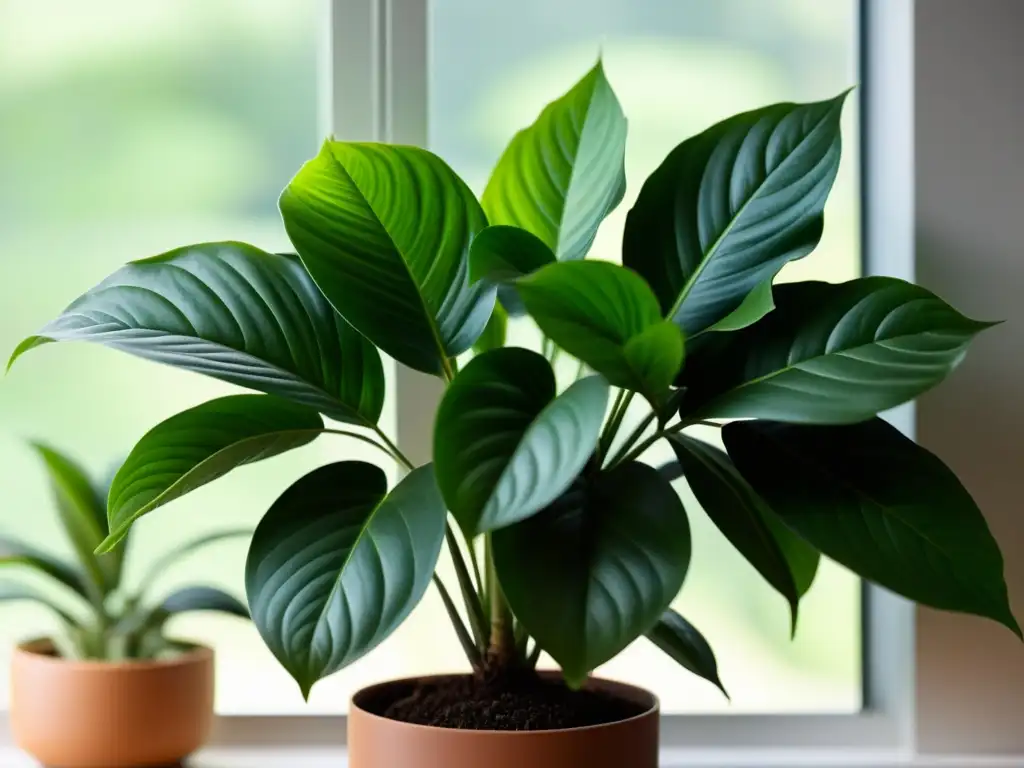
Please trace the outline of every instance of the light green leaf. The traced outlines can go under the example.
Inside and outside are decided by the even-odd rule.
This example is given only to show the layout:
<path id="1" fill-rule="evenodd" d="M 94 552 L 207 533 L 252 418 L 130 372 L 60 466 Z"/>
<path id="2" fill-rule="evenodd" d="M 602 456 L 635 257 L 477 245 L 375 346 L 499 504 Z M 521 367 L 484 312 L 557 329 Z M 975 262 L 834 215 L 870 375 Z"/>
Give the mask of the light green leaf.
<path id="1" fill-rule="evenodd" d="M 474 351 L 479 355 L 491 350 L 503 347 L 506 341 L 508 320 L 508 315 L 502 305 L 496 304 L 486 327 L 483 333 L 474 344 Z"/>
<path id="2" fill-rule="evenodd" d="M 817 567 L 817 554 L 813 560 L 813 570 L 808 578 L 809 561 L 803 555 L 810 548 L 784 526 L 772 524 L 773 512 L 740 475 L 727 455 L 716 447 L 682 434 L 675 434 L 669 440 L 692 492 L 712 522 L 754 568 L 786 599 L 790 607 L 792 632 L 796 630 L 799 599 L 809 586 Z M 797 555 L 792 563 L 787 556 L 788 551 Z M 798 568 L 800 585 L 805 588 L 802 592 L 798 586 Z"/>
<path id="3" fill-rule="evenodd" d="M 494 303 L 494 287 L 468 284 L 468 256 L 471 240 L 488 223 L 479 204 L 465 183 L 438 156 L 417 147 L 327 141 L 318 156 L 306 163 L 281 195 L 280 208 L 287 231 L 304 264 L 322 291 L 344 318 L 382 350 L 411 368 L 438 375 L 447 368 L 449 359 L 469 349 L 483 331 Z"/>
<path id="4" fill-rule="evenodd" d="M 733 422 L 722 430 L 727 450 L 741 473 L 789 527 L 823 553 L 862 576 L 912 600 L 944 610 L 965 612 L 991 618 L 1021 635 L 1020 627 L 1011 613 L 1003 573 L 1003 558 L 980 510 L 957 478 L 940 460 L 879 418 L 857 424 L 841 426 L 806 426 L 764 421 Z"/>
<path id="5" fill-rule="evenodd" d="M 647 632 L 647 637 L 658 647 L 679 664 L 691 672 L 714 684 L 728 698 L 730 698 L 719 677 L 717 663 L 712 649 L 702 634 L 679 614 L 670 609 L 665 611 L 653 629 Z"/>
<path id="6" fill-rule="evenodd" d="M 500 583 L 515 615 L 545 651 L 559 663 L 570 685 L 579 686 L 591 670 L 608 660 L 653 627 L 681 587 L 690 560 L 691 544 L 688 522 L 680 500 L 668 482 L 655 469 L 639 463 L 627 463 L 578 484 L 540 514 L 492 534 L 492 546 Z"/>
<path id="7" fill-rule="evenodd" d="M 771 280 L 766 280 L 752 290 L 735 310 L 707 329 L 707 331 L 718 332 L 727 332 L 740 330 L 754 324 L 774 309 L 774 303 Z"/>
<path id="8" fill-rule="evenodd" d="M 323 466 L 297 481 L 274 503 L 255 531 L 246 566 L 246 589 L 253 619 L 265 643 L 297 682 L 306 697 L 315 682 L 360 658 L 387 637 L 415 607 L 430 583 L 444 536 L 447 513 L 430 465 L 413 470 L 388 494 L 384 472 L 371 464 L 352 461 Z"/>
<path id="9" fill-rule="evenodd" d="M 483 194 L 482 202 L 490 223 L 515 225 L 538 236 L 560 260 L 583 259 L 593 242 L 600 223 L 621 202 L 625 189 L 624 156 L 627 122 L 617 99 L 605 76 L 603 65 L 599 63 L 565 95 L 548 105 L 532 125 L 516 134 L 500 159 Z"/>
<path id="10" fill-rule="evenodd" d="M 640 273 L 656 292 L 666 316 L 692 336 L 729 316 L 758 285 L 771 280 L 786 263 L 810 254 L 822 235 L 824 205 L 839 167 L 841 146 L 839 118 L 846 93 L 832 100 L 810 104 L 778 104 L 732 117 L 677 146 L 645 183 L 625 224 L 622 263 Z"/>
<path id="11" fill-rule="evenodd" d="M 277 455 L 309 443 L 323 431 L 323 421 L 316 411 L 306 406 L 268 395 L 243 394 L 218 398 L 175 415 L 157 425 L 142 437 L 116 475 L 110 490 L 107 508 L 110 534 L 100 547 L 106 552 L 125 536 L 132 524 L 143 515 L 221 477 L 237 467 Z"/>
<path id="12" fill-rule="evenodd" d="M 691 418 L 759 417 L 798 423 L 850 423 L 865 419 L 920 395 L 941 381 L 960 363 L 972 338 L 991 324 L 970 320 L 923 288 L 893 278 L 869 277 L 837 285 L 813 282 L 775 286 L 776 309 L 755 325 L 733 333 L 708 335 L 693 353 L 680 381 L 688 388 L 680 412 Z"/>
<path id="13" fill-rule="evenodd" d="M 612 385 L 643 393 L 653 402 L 666 392 L 678 373 L 683 361 L 683 339 L 680 330 L 662 319 L 657 299 L 641 277 L 632 271 L 608 262 L 585 261 L 554 263 L 516 282 L 516 287 L 528 311 L 543 332 L 560 347 L 606 377 Z"/>
<path id="14" fill-rule="evenodd" d="M 376 349 L 334 312 L 295 257 L 267 253 L 240 243 L 208 243 L 179 249 L 156 257 L 130 263 L 75 301 L 62 315 L 24 342 L 14 353 L 11 362 L 28 349 L 48 341 L 92 341 L 146 358 L 302 403 L 340 421 L 365 425 L 375 424 L 383 407 L 385 377 Z"/>
<path id="15" fill-rule="evenodd" d="M 59 558 L 50 555 L 16 538 L 0 534 L 0 567 L 9 566 L 16 566 L 28 568 L 54 579 L 80 596 L 88 598 L 89 594 L 81 570 Z"/>
<path id="16" fill-rule="evenodd" d="M 594 451 L 607 407 L 608 385 L 600 376 L 581 379 L 556 398 L 555 377 L 546 359 L 527 349 L 511 347 L 495 350 L 473 359 L 450 385 L 438 409 L 434 438 L 435 470 L 444 500 L 464 531 L 471 536 L 509 525 L 535 513 L 559 497 L 578 475 Z"/>

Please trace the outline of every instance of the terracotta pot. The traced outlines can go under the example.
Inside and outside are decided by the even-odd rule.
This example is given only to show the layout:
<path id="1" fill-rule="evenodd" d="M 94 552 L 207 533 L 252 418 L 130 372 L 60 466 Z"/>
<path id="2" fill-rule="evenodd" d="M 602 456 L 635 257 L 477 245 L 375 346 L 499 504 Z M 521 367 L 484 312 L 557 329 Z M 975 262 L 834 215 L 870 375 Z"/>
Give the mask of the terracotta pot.
<path id="1" fill-rule="evenodd" d="M 601 725 L 561 730 L 535 731 L 480 731 L 452 729 L 409 724 L 369 713 L 360 703 L 379 699 L 389 688 L 400 687 L 407 689 L 419 680 L 395 681 L 364 689 L 354 696 L 349 710 L 348 729 L 349 768 L 657 768 L 659 703 L 655 696 L 639 688 L 611 681 L 591 680 L 586 687 L 639 703 L 644 709 L 643 713 L 628 719 Z M 425 682 L 440 678 L 420 678 Z"/>
<path id="2" fill-rule="evenodd" d="M 67 661 L 56 656 L 50 640 L 36 640 L 17 647 L 12 660 L 10 715 L 12 733 L 18 746 L 51 768 L 138 768 L 173 764 L 197 749 L 207 739 L 213 721 L 214 667 L 212 650 L 201 647 L 169 660 L 123 662 Z"/>

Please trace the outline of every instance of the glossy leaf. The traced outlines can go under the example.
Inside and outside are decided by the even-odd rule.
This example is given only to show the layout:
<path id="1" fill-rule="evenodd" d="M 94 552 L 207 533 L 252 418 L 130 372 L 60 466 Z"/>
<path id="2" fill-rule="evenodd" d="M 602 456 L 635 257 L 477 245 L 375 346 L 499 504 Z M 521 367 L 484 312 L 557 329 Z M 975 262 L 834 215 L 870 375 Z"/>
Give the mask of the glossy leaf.
<path id="1" fill-rule="evenodd" d="M 242 243 L 208 243 L 179 249 L 159 256 L 130 263 L 75 301 L 62 315 L 20 345 L 10 362 L 29 349 L 50 341 L 92 341 L 146 358 L 302 403 L 342 422 L 374 425 L 383 408 L 384 382 L 382 365 L 377 350 L 335 313 L 295 257 L 267 253 Z"/>
<path id="2" fill-rule="evenodd" d="M 694 418 L 758 417 L 797 423 L 848 423 L 862 420 L 914 398 L 941 381 L 960 363 L 972 338 L 991 324 L 970 320 L 923 288 L 894 278 L 869 277 L 837 285 L 812 282 L 775 286 L 776 309 L 752 327 L 729 334 L 715 334 L 701 339 L 705 342 L 693 354 L 681 380 L 688 390 L 680 412 Z"/>
<path id="3" fill-rule="evenodd" d="M 547 106 L 531 126 L 517 133 L 500 158 L 481 199 L 490 223 L 514 225 L 537 235 L 560 260 L 582 259 L 590 248 L 600 223 L 621 202 L 625 189 L 624 157 L 627 123 L 617 99 L 605 76 L 602 64 L 598 63 L 588 74 L 564 95 Z"/>
<path id="4" fill-rule="evenodd" d="M 439 486 L 449 509 L 467 534 L 474 535 L 506 526 L 535 513 L 559 497 L 581 471 L 595 449 L 607 406 L 608 384 L 598 376 L 581 379 L 556 398 L 555 377 L 545 358 L 526 349 L 510 347 L 489 352 L 472 360 L 449 387 L 438 410 L 434 439 L 434 460 Z"/>
<path id="5" fill-rule="evenodd" d="M 92 599 L 97 600 L 114 588 L 116 581 L 116 563 L 109 561 L 103 562 L 93 553 L 107 535 L 105 516 L 102 503 L 84 470 L 70 458 L 47 446 L 40 444 L 33 445 L 40 456 L 48 473 L 59 518 L 86 577 L 86 583 Z"/>
<path id="6" fill-rule="evenodd" d="M 690 336 L 709 328 L 733 313 L 758 285 L 771 280 L 786 263 L 810 254 L 822 235 L 824 205 L 839 167 L 841 142 L 839 121 L 845 93 L 832 100 L 810 104 L 778 104 L 732 117 L 677 146 L 645 183 L 627 219 L 624 233 L 623 264 L 638 271 L 657 293 L 663 312 Z"/>
<path id="7" fill-rule="evenodd" d="M 321 467 L 294 483 L 272 506 L 254 533 L 246 567 L 246 590 L 254 622 L 268 647 L 298 683 L 305 697 L 317 681 L 351 663 L 376 646 L 400 624 L 418 602 L 429 585 L 444 537 L 447 513 L 429 465 L 413 470 L 388 495 L 385 472 L 370 464 L 350 460 Z"/>
<path id="8" fill-rule="evenodd" d="M 0 580 L 0 602 L 27 601 L 42 605 L 52 611 L 67 624 L 73 626 L 77 625 L 77 619 L 70 614 L 62 607 L 42 592 L 25 585 L 13 581 Z"/>
<path id="9" fill-rule="evenodd" d="M 232 539 L 248 537 L 252 535 L 252 530 L 248 528 L 234 528 L 214 532 L 186 542 L 173 548 L 162 555 L 152 563 L 140 581 L 142 591 L 146 590 L 152 583 L 158 579 L 170 568 L 186 557 L 203 548 Z"/>
<path id="10" fill-rule="evenodd" d="M 323 431 L 323 420 L 316 411 L 306 406 L 268 395 L 243 394 L 218 398 L 175 415 L 157 425 L 142 437 L 116 475 L 111 487 L 107 507 L 110 534 L 101 547 L 104 552 L 117 543 L 141 516 L 221 477 L 237 467 L 277 455 L 309 443 Z"/>
<path id="11" fill-rule="evenodd" d="M 327 141 L 318 156 L 306 163 L 281 195 L 280 208 L 287 231 L 304 264 L 318 286 L 344 318 L 382 350 L 411 368 L 440 375 L 450 359 L 469 349 L 485 327 L 494 302 L 494 287 L 468 284 L 468 257 L 471 240 L 488 223 L 478 202 L 464 182 L 438 156 L 417 147 Z"/>
<path id="12" fill-rule="evenodd" d="M 653 627 L 680 589 L 690 561 L 691 544 L 688 522 L 680 500 L 668 482 L 652 467 L 630 462 L 598 476 L 586 484 L 580 482 L 540 514 L 492 534 L 493 552 L 501 585 L 515 615 L 545 651 L 559 663 L 570 685 L 579 686 L 591 670 L 608 660 Z"/>
<path id="13" fill-rule="evenodd" d="M 738 307 L 725 317 L 707 329 L 707 331 L 720 332 L 727 332 L 740 330 L 754 324 L 775 308 L 771 281 L 769 280 L 758 285 L 746 296 Z"/>
<path id="14" fill-rule="evenodd" d="M 791 611 L 792 629 L 795 634 L 799 600 L 813 579 L 813 572 L 808 576 L 807 571 L 811 564 L 802 556 L 809 548 L 783 526 L 772 524 L 773 512 L 741 476 L 728 456 L 716 447 L 682 434 L 675 434 L 669 440 L 692 492 L 712 522 L 754 568 L 788 601 Z M 786 554 L 790 552 L 797 554 L 792 564 Z M 813 560 L 813 571 L 817 570 L 817 557 Z M 800 586 L 805 587 L 803 593 L 798 586 L 798 568 Z"/>
<path id="15" fill-rule="evenodd" d="M 59 558 L 50 555 L 25 542 L 10 536 L 0 535 L 0 567 L 9 566 L 25 567 L 48 576 L 83 597 L 89 597 L 81 571 L 73 565 Z"/>
<path id="16" fill-rule="evenodd" d="M 512 281 L 555 261 L 555 256 L 544 242 L 526 230 L 507 225 L 488 226 L 474 238 L 470 252 L 470 282 L 475 283 L 482 280 L 497 285 L 497 298 L 508 314 L 517 317 L 525 314 L 526 310 Z"/>
<path id="17" fill-rule="evenodd" d="M 680 665 L 696 675 L 714 684 L 729 699 L 729 695 L 720 680 L 716 659 L 708 642 L 698 630 L 674 610 L 669 609 L 664 612 L 654 627 L 647 634 L 648 639 Z"/>
<path id="18" fill-rule="evenodd" d="M 543 332 L 559 346 L 606 377 L 612 385 L 643 393 L 653 400 L 666 392 L 678 373 L 683 361 L 683 337 L 677 327 L 662 319 L 657 299 L 641 277 L 629 270 L 608 262 L 585 261 L 553 264 L 517 281 L 516 287 L 530 314 Z"/>
<path id="19" fill-rule="evenodd" d="M 504 346 L 507 336 L 508 314 L 501 304 L 496 304 L 483 333 L 474 344 L 474 351 L 478 354 L 482 354 L 493 349 L 497 349 Z"/>
<path id="20" fill-rule="evenodd" d="M 1010 610 L 1003 573 L 1003 558 L 979 509 L 959 480 L 940 460 L 879 418 L 858 424 L 841 426 L 805 426 L 763 421 L 733 422 L 722 431 L 728 451 L 740 472 L 790 528 L 822 552 L 858 574 L 912 600 L 941 609 L 976 614 L 994 619 L 1021 635 L 1021 631 Z"/>

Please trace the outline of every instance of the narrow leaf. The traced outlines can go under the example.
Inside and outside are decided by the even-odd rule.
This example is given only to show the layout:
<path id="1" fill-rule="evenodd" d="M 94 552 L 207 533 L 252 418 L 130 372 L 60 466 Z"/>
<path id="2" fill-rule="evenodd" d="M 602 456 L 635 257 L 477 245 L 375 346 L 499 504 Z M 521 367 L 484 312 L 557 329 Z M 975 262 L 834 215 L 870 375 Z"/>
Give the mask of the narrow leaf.
<path id="1" fill-rule="evenodd" d="M 491 351 L 472 360 L 449 387 L 438 410 L 434 439 L 435 470 L 444 499 L 465 532 L 470 536 L 503 527 L 536 513 L 562 494 L 580 472 L 594 451 L 607 405 L 608 385 L 600 376 L 581 379 L 556 398 L 555 377 L 547 360 L 532 351 L 512 347 Z"/>
<path id="2" fill-rule="evenodd" d="M 388 495 L 384 471 L 370 464 L 350 460 L 321 467 L 297 481 L 273 504 L 254 533 L 246 567 L 246 589 L 253 619 L 266 644 L 299 685 L 306 697 L 315 682 L 360 658 L 387 637 L 413 609 L 429 586 L 444 536 L 447 513 L 430 465 L 412 471 Z"/>
<path id="3" fill-rule="evenodd" d="M 717 663 L 713 651 L 704 637 L 695 627 L 674 611 L 670 609 L 664 612 L 653 629 L 647 632 L 647 636 L 654 644 L 687 670 L 712 683 L 722 691 L 726 698 L 730 698 L 719 677 Z"/>
<path id="4" fill-rule="evenodd" d="M 106 552 L 121 539 L 139 517 L 229 473 L 237 467 L 277 455 L 309 443 L 323 431 L 323 420 L 314 409 L 273 396 L 246 394 L 218 398 L 175 415 L 157 425 L 142 437 L 116 475 L 110 490 L 107 507 L 110 534 L 100 547 Z"/>
<path id="5" fill-rule="evenodd" d="M 192 586 L 179 589 L 168 596 L 160 605 L 160 612 L 168 616 L 187 612 L 206 611 L 224 613 L 248 619 L 249 611 L 243 603 L 225 591 L 210 586 Z"/>
<path id="6" fill-rule="evenodd" d="M 89 594 L 86 588 L 82 572 L 73 565 L 46 553 L 16 538 L 0 535 L 0 566 L 19 566 L 32 569 L 55 580 L 82 597 L 88 598 Z"/>
<path id="7" fill-rule="evenodd" d="M 1021 631 L 1010 610 L 1000 551 L 979 509 L 959 480 L 940 460 L 879 418 L 858 424 L 842 426 L 806 426 L 764 421 L 731 422 L 722 433 L 728 450 L 740 472 L 788 526 L 823 553 L 862 576 L 912 600 L 940 609 L 976 614 L 997 620 L 1021 636 Z"/>
<path id="8" fill-rule="evenodd" d="M 44 606 L 53 612 L 68 625 L 76 627 L 79 621 L 62 607 L 41 592 L 25 585 L 10 581 L 2 580 L 0 584 L 0 603 L 11 601 L 30 601 Z"/>

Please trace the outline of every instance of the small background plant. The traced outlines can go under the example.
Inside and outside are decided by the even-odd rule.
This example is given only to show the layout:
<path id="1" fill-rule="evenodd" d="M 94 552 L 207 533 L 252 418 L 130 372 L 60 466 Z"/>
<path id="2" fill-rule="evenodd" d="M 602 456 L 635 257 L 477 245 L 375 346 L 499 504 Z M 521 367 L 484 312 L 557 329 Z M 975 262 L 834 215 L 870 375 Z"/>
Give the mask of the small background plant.
<path id="1" fill-rule="evenodd" d="M 93 482 L 73 460 L 51 448 L 37 443 L 34 447 L 47 469 L 53 492 L 54 507 L 75 554 L 74 563 L 38 549 L 14 537 L 0 533 L 0 570 L 12 569 L 41 576 L 57 589 L 37 590 L 26 580 L 0 579 L 0 601 L 28 600 L 46 606 L 58 617 L 62 632 L 52 640 L 62 657 L 77 660 L 121 661 L 159 658 L 191 647 L 164 635 L 165 624 L 173 615 L 193 611 L 215 611 L 248 618 L 248 610 L 238 599 L 212 586 L 192 586 L 179 589 L 161 599 L 151 597 L 152 583 L 181 558 L 202 547 L 233 537 L 250 535 L 248 530 L 230 530 L 214 533 L 172 549 L 151 564 L 138 584 L 130 588 L 123 579 L 130 538 L 126 536 L 104 557 L 93 552 L 108 535 L 105 503 L 110 482 Z"/>

